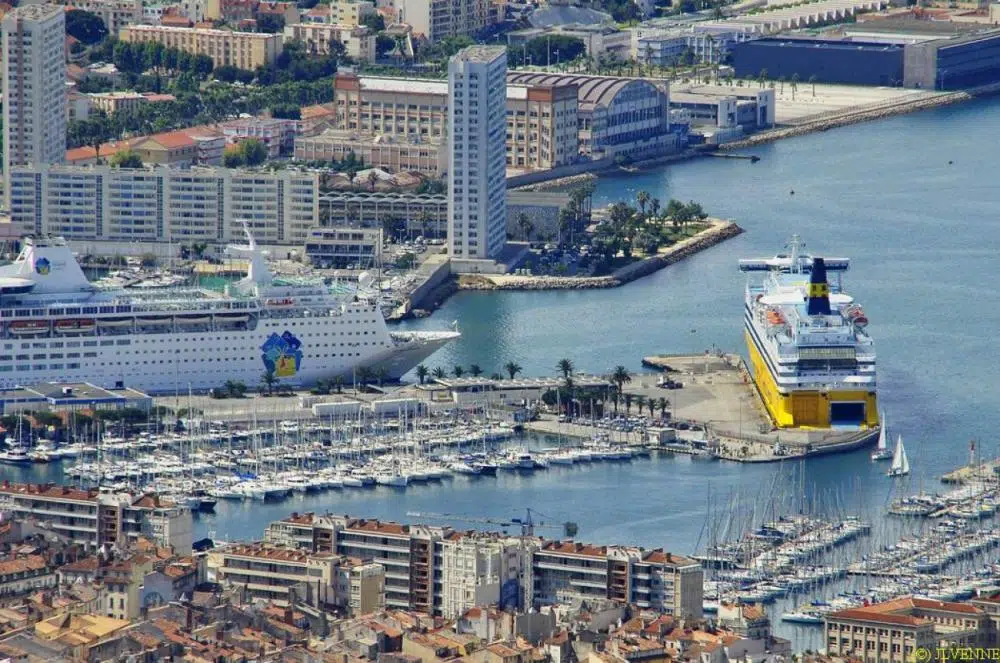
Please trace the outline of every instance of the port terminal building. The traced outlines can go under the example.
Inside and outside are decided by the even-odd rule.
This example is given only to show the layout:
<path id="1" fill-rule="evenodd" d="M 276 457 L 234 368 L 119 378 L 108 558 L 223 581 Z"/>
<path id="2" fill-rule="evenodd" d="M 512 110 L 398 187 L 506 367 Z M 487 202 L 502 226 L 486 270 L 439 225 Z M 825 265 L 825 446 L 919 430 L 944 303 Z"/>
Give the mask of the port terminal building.
<path id="1" fill-rule="evenodd" d="M 845 28 L 833 38 L 787 37 L 768 37 L 737 44 L 732 47 L 733 71 L 738 78 L 756 78 L 764 70 L 772 80 L 782 79 L 837 84 L 890 86 L 929 90 L 954 90 L 1000 82 L 1000 29 L 986 29 L 980 24 L 965 24 L 916 20 L 904 17 L 872 20 Z"/>

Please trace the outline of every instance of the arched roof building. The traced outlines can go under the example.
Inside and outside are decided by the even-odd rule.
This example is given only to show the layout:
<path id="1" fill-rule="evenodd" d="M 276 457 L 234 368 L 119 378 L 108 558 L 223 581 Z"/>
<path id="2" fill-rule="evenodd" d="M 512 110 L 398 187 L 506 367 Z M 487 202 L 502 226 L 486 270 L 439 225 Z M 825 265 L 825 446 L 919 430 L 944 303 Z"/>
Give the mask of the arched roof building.
<path id="1" fill-rule="evenodd" d="M 578 117 L 580 152 L 595 159 L 622 156 L 640 156 L 647 153 L 669 151 L 672 142 L 679 142 L 677 135 L 671 132 L 668 85 L 665 81 L 656 83 L 639 79 L 586 75 L 512 71 L 507 74 L 507 84 L 528 85 L 575 85 L 578 90 Z"/>

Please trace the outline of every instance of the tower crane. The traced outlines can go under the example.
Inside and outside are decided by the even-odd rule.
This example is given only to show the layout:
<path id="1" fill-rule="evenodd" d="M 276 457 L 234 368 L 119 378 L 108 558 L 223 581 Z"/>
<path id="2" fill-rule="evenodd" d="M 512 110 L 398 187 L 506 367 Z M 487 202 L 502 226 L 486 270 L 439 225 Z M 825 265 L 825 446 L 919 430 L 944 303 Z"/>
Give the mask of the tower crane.
<path id="1" fill-rule="evenodd" d="M 428 512 L 407 512 L 407 517 L 457 521 L 494 525 L 505 528 L 518 526 L 521 530 L 521 536 L 526 537 L 534 536 L 535 529 L 552 529 L 561 530 L 563 535 L 568 538 L 574 538 L 578 531 L 578 525 L 574 522 L 568 521 L 561 524 L 550 524 L 543 521 L 537 521 L 534 516 L 548 517 L 530 508 L 526 508 L 526 513 L 524 518 L 515 517 L 505 520 L 490 518 L 465 516 L 461 514 Z"/>

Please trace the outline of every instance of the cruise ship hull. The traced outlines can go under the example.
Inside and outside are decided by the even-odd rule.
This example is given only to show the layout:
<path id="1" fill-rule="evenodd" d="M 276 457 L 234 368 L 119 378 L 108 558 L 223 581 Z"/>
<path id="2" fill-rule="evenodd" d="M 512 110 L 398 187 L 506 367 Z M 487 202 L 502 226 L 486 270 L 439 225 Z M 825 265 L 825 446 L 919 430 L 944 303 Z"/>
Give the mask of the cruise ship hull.
<path id="1" fill-rule="evenodd" d="M 790 392 L 781 392 L 758 347 L 750 332 L 746 331 L 746 338 L 752 379 L 774 425 L 779 428 L 831 428 L 839 423 L 831 416 L 833 404 L 852 404 L 864 407 L 863 424 L 871 429 L 879 424 L 876 394 L 862 390 L 797 390 Z"/>

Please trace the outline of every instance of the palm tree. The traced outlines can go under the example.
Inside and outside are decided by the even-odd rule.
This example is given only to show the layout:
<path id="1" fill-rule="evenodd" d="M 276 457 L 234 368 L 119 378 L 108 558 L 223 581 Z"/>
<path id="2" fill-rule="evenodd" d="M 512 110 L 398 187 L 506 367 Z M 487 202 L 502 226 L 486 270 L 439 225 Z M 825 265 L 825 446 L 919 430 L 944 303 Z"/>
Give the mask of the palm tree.
<path id="1" fill-rule="evenodd" d="M 508 375 L 511 380 L 515 379 L 516 375 L 523 370 L 522 366 L 514 361 L 510 361 L 505 364 L 504 368 Z"/>
<path id="2" fill-rule="evenodd" d="M 815 97 L 816 93 L 815 87 L 817 80 L 817 76 L 814 74 L 809 77 L 808 81 L 812 86 L 812 97 L 816 98 Z"/>
<path id="3" fill-rule="evenodd" d="M 656 403 L 654 398 L 650 397 L 647 401 L 647 405 L 651 419 L 654 415 L 654 411 Z"/>
<path id="4" fill-rule="evenodd" d="M 490 379 L 497 381 L 499 381 L 503 379 L 502 375 L 498 372 L 495 372 L 491 374 Z"/>
<path id="5" fill-rule="evenodd" d="M 434 369 L 432 373 L 433 377 L 437 379 L 444 379 L 447 375 L 446 370 L 439 366 Z"/>
<path id="6" fill-rule="evenodd" d="M 389 376 L 389 371 L 385 366 L 380 366 L 375 370 L 374 375 L 378 382 L 378 386 L 381 388 L 383 386 L 384 380 Z"/>
<path id="7" fill-rule="evenodd" d="M 419 380 L 419 384 L 423 385 L 425 382 L 429 374 L 428 368 L 425 365 L 421 364 L 416 367 L 416 374 Z"/>
<path id="8" fill-rule="evenodd" d="M 342 390 L 344 382 L 344 377 L 341 375 L 337 375 L 332 379 L 332 384 L 338 394 L 342 393 Z"/>
<path id="9" fill-rule="evenodd" d="M 531 234 L 534 230 L 534 226 L 527 214 L 523 212 L 516 217 L 516 222 L 525 240 L 530 241 Z"/>
<path id="10" fill-rule="evenodd" d="M 634 397 L 634 401 L 637 407 L 639 415 L 641 415 L 644 407 L 648 399 L 643 395 L 639 394 Z"/>
<path id="11" fill-rule="evenodd" d="M 372 381 L 373 375 L 372 369 L 366 366 L 362 366 L 356 369 L 356 385 L 360 385 L 364 391 L 365 385 Z"/>
<path id="12" fill-rule="evenodd" d="M 261 384 L 265 387 L 267 395 L 271 394 L 274 387 L 279 381 L 273 370 L 269 369 L 261 375 Z"/>
<path id="13" fill-rule="evenodd" d="M 623 384 L 631 382 L 631 376 L 628 370 L 623 365 L 617 365 L 609 378 L 609 381 L 616 385 L 618 393 L 622 394 Z"/>
<path id="14" fill-rule="evenodd" d="M 226 392 L 229 396 L 235 397 L 237 394 L 237 386 L 236 381 L 232 380 L 227 380 L 224 384 L 224 388 Z"/>
<path id="15" fill-rule="evenodd" d="M 560 360 L 557 364 L 557 370 L 562 374 L 564 378 L 568 379 L 570 375 L 574 372 L 574 365 L 570 359 L 565 358 Z"/>
<path id="16" fill-rule="evenodd" d="M 455 365 L 452 371 L 455 378 L 461 378 L 465 372 L 463 367 L 460 365 Z"/>
<path id="17" fill-rule="evenodd" d="M 617 418 L 618 412 L 618 406 L 621 396 L 618 390 L 614 390 L 611 394 L 611 398 L 614 404 L 614 413 Z"/>
<path id="18" fill-rule="evenodd" d="M 651 195 L 648 191 L 642 190 L 637 193 L 636 200 L 637 204 L 639 205 L 642 216 L 645 218 L 645 213 L 646 207 L 649 203 L 651 199 Z"/>
<path id="19" fill-rule="evenodd" d="M 471 376 L 476 377 L 480 377 L 483 373 L 483 369 L 477 364 L 472 364 L 469 368 L 469 372 Z"/>
<path id="20" fill-rule="evenodd" d="M 627 415 L 630 411 L 634 396 L 630 393 L 624 393 L 623 397 L 626 408 L 626 413 Z"/>
<path id="21" fill-rule="evenodd" d="M 799 75 L 796 73 L 791 76 L 791 84 L 792 100 L 794 101 L 800 79 Z"/>
<path id="22" fill-rule="evenodd" d="M 660 412 L 661 418 L 665 417 L 666 411 L 669 405 L 669 401 L 664 397 L 660 397 L 658 400 L 658 405 Z"/>

